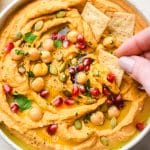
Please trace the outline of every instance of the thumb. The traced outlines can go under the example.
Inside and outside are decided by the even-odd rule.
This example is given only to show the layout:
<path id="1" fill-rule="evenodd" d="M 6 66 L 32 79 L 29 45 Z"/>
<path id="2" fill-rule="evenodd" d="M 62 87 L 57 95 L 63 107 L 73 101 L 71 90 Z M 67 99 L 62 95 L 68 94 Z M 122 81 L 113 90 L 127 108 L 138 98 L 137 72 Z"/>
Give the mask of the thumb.
<path id="1" fill-rule="evenodd" d="M 130 74 L 131 74 L 132 77 L 136 80 L 143 85 L 144 89 L 146 90 L 149 95 L 150 95 L 150 61 L 142 57 L 136 56 L 132 56 L 130 57 L 122 57 L 119 59 L 119 63 L 122 68 Z"/>

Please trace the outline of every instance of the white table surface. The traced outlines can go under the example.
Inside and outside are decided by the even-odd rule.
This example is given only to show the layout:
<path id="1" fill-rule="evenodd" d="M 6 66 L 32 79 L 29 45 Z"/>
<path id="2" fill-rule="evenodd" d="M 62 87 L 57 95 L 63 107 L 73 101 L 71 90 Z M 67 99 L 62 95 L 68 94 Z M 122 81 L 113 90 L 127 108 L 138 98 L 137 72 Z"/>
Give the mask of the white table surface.
<path id="1" fill-rule="evenodd" d="M 147 18 L 148 16 L 150 20 L 150 0 L 129 0 L 132 2 L 136 5 L 138 9 L 142 10 L 143 13 L 147 15 Z M 150 150 L 150 134 L 148 134 L 139 144 L 135 146 L 132 150 Z M 10 146 L 9 146 L 0 136 L 0 150 L 15 150 Z M 6 5 L 7 5 L 12 1 L 14 0 L 0 0 L 0 11 L 6 7 Z"/>

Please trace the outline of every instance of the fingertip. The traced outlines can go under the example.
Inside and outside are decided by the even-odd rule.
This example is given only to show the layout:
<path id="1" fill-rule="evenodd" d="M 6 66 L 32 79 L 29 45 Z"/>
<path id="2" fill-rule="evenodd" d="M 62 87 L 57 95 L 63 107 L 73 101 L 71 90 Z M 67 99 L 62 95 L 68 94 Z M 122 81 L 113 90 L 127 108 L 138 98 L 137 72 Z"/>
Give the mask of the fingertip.
<path id="1" fill-rule="evenodd" d="M 121 57 L 122 56 L 119 50 L 120 49 L 118 49 L 114 51 L 114 55 L 118 57 Z"/>

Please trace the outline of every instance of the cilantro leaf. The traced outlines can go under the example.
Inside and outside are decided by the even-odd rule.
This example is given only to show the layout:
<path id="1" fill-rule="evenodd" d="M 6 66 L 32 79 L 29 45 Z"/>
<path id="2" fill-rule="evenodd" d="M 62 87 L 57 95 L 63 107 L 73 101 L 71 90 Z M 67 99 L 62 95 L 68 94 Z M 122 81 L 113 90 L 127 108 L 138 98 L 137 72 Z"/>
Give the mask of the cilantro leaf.
<path id="1" fill-rule="evenodd" d="M 32 44 L 35 39 L 36 39 L 37 35 L 32 34 L 34 33 L 29 32 L 25 34 L 23 38 L 25 42 L 30 43 Z"/>
<path id="2" fill-rule="evenodd" d="M 54 40 L 54 46 L 57 48 L 61 48 L 62 46 L 62 41 L 60 40 Z"/>
<path id="3" fill-rule="evenodd" d="M 25 96 L 20 94 L 19 95 L 15 95 L 14 98 L 14 99 L 17 103 L 18 104 L 20 109 L 23 111 L 29 109 L 31 107 L 32 101 Z"/>
<path id="4" fill-rule="evenodd" d="M 34 76 L 34 73 L 31 71 L 26 72 L 28 73 L 28 77 L 33 78 L 34 78 L 35 74 Z"/>

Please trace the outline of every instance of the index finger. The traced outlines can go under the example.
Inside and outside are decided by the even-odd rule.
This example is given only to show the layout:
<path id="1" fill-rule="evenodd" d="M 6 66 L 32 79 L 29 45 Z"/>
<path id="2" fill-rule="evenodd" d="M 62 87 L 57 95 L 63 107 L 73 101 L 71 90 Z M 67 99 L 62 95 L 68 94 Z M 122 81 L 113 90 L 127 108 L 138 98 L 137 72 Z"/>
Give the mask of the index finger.
<path id="1" fill-rule="evenodd" d="M 150 50 L 150 27 L 149 27 L 145 29 L 134 36 L 128 40 L 118 48 L 115 52 L 115 54 L 119 57 L 124 56 L 137 55 L 142 54 L 142 53 Z"/>

